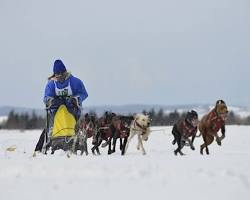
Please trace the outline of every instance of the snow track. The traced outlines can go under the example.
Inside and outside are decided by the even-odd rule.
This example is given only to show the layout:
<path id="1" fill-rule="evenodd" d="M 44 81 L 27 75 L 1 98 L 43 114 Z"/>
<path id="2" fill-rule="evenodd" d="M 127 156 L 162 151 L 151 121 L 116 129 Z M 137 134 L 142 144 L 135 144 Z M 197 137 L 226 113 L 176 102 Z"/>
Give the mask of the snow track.
<path id="1" fill-rule="evenodd" d="M 64 152 L 58 151 L 53 155 L 43 155 L 39 154 L 34 159 L 32 156 L 33 150 L 41 132 L 40 130 L 22 132 L 2 130 L 0 132 L 0 200 L 22 200 L 75 199 L 157 199 L 199 199 L 205 200 L 218 199 L 233 199 L 248 200 L 250 196 L 250 126 L 228 126 L 225 139 L 221 147 L 217 146 L 214 142 L 210 147 L 210 151 L 211 155 L 202 157 L 199 153 L 199 147 L 202 142 L 200 137 L 195 140 L 196 151 L 192 151 L 188 147 L 184 147 L 183 151 L 187 155 L 182 157 L 174 155 L 173 151 L 171 131 L 171 127 L 153 127 L 152 130 L 159 130 L 152 132 L 148 141 L 145 146 L 147 152 L 146 156 L 141 155 L 141 152 L 136 150 L 136 139 L 132 140 L 131 145 L 128 150 L 127 155 L 121 157 L 118 151 L 114 154 L 110 156 L 107 155 L 107 149 L 101 149 L 102 156 L 74 156 L 68 158 Z M 14 151 L 5 151 L 9 147 L 14 147 Z"/>

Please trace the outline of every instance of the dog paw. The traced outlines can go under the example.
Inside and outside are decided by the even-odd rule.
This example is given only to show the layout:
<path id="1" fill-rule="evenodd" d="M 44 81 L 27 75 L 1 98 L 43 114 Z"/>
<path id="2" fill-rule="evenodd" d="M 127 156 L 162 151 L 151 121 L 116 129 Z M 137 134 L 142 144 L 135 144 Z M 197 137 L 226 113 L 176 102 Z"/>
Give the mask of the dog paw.
<path id="1" fill-rule="evenodd" d="M 112 150 L 110 150 L 109 149 L 108 154 L 111 154 L 115 152 Z"/>

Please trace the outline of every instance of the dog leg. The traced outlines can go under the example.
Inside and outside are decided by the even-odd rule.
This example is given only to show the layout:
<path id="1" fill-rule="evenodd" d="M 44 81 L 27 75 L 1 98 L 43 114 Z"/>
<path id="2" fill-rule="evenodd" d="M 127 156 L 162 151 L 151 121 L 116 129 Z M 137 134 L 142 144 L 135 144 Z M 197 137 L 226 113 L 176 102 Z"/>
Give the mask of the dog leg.
<path id="1" fill-rule="evenodd" d="M 92 154 L 95 155 L 95 146 L 91 148 Z"/>
<path id="2" fill-rule="evenodd" d="M 175 135 L 175 139 L 177 144 L 177 148 L 174 152 L 174 153 L 176 156 L 179 152 L 180 155 L 184 155 L 184 152 L 183 154 L 181 150 L 185 144 L 185 142 L 182 137 L 180 132 L 177 132 L 176 130 Z"/>
<path id="3" fill-rule="evenodd" d="M 209 154 L 208 146 L 214 141 L 214 136 L 210 135 L 207 135 L 206 140 L 206 153 Z"/>
<path id="4" fill-rule="evenodd" d="M 76 144 L 78 141 L 78 137 L 80 136 L 76 135 L 78 136 L 74 136 L 73 139 L 73 143 L 71 149 L 70 148 L 71 153 L 76 154 L 77 154 Z"/>
<path id="5" fill-rule="evenodd" d="M 221 140 L 219 136 L 217 134 L 216 137 L 216 141 L 219 146 L 221 146 Z"/>
<path id="6" fill-rule="evenodd" d="M 137 150 L 140 150 L 140 144 L 141 146 L 140 142 L 141 138 L 140 140 L 140 135 L 138 133 L 137 137 L 138 135 L 138 139 Z"/>
<path id="7" fill-rule="evenodd" d="M 207 156 L 208 154 L 209 156 L 209 152 L 208 145 L 209 145 L 213 142 L 214 138 L 214 137 L 210 135 L 205 135 L 207 136 L 204 136 L 203 140 L 204 138 L 204 144 L 201 145 L 201 154 L 203 154 L 203 149 L 205 148 Z"/>
<path id="8" fill-rule="evenodd" d="M 209 155 L 208 142 L 207 136 L 205 136 L 205 142 L 204 140 L 206 154 Z"/>
<path id="9" fill-rule="evenodd" d="M 85 154 L 87 157 L 88 153 L 88 149 L 87 142 L 87 138 L 85 138 L 84 143 L 84 148 Z"/>
<path id="10" fill-rule="evenodd" d="M 172 142 L 173 145 L 175 145 L 177 141 L 177 135 L 179 134 L 177 128 L 176 124 L 175 124 L 172 131 L 172 135 L 174 136 L 174 140 Z"/>
<path id="11" fill-rule="evenodd" d="M 146 152 L 143 146 L 143 144 L 142 139 L 140 135 L 138 135 L 138 144 L 139 150 L 141 146 L 142 154 L 145 155 L 146 155 Z"/>
<path id="12" fill-rule="evenodd" d="M 108 155 L 112 154 L 113 152 L 111 149 L 112 141 L 112 137 L 110 137 L 108 141 L 109 146 L 108 147 Z"/>
<path id="13" fill-rule="evenodd" d="M 185 141 L 182 140 L 180 141 L 177 140 L 178 147 L 177 148 L 174 152 L 176 156 L 178 153 L 182 156 L 185 154 L 180 150 L 184 147 L 185 144 Z"/>
<path id="14" fill-rule="evenodd" d="M 203 146 L 204 144 L 200 146 L 200 154 L 203 155 L 203 151 L 204 147 Z"/>
<path id="15" fill-rule="evenodd" d="M 180 150 L 182 149 L 177 148 L 174 152 L 175 156 L 176 155 L 179 153 L 181 156 L 186 155 Z"/>
<path id="16" fill-rule="evenodd" d="M 223 135 L 219 137 L 216 133 L 216 141 L 219 146 L 223 145 L 222 144 L 221 141 L 225 138 L 225 134 L 221 134 Z"/>
<path id="17" fill-rule="evenodd" d="M 113 149 L 110 151 L 113 153 L 115 153 L 116 149 L 116 144 L 118 137 L 119 137 L 117 132 L 116 131 L 113 137 Z M 120 145 L 120 150 L 121 148 L 121 143 Z"/>
<path id="18" fill-rule="evenodd" d="M 209 155 L 209 152 L 207 140 L 206 141 L 204 144 L 205 144 L 205 150 L 207 155 Z"/>
<path id="19" fill-rule="evenodd" d="M 98 142 L 94 147 L 97 153 L 97 155 L 101 155 L 99 150 L 99 146 L 100 146 L 103 140 L 100 138 L 99 137 Z"/>
<path id="20" fill-rule="evenodd" d="M 206 149 L 206 154 L 209 155 L 209 150 L 207 146 L 206 145 L 205 151 Z"/>
<path id="21" fill-rule="evenodd" d="M 222 136 L 220 138 L 221 142 L 225 137 L 225 133 L 226 131 L 225 126 L 224 124 L 221 128 L 221 129 Z"/>
<path id="22" fill-rule="evenodd" d="M 221 141 L 225 138 L 225 134 L 224 136 L 223 133 L 221 137 L 219 137 Z"/>
<path id="23" fill-rule="evenodd" d="M 128 137 L 125 137 L 124 140 L 121 151 L 121 155 L 124 155 L 125 153 L 125 149 L 127 142 Z"/>
<path id="24" fill-rule="evenodd" d="M 127 141 L 125 148 L 124 155 L 126 153 L 128 148 L 129 144 L 134 136 L 135 136 L 135 133 L 132 131 L 130 131 L 130 134 Z"/>
<path id="25" fill-rule="evenodd" d="M 190 143 L 190 147 L 192 151 L 193 150 L 194 152 L 195 148 L 194 145 L 192 144 L 194 143 Z"/>
<path id="26" fill-rule="evenodd" d="M 97 145 L 99 144 L 95 144 L 91 149 L 92 153 L 92 155 L 96 155 L 95 151 L 97 151 L 98 146 Z"/>
<path id="27" fill-rule="evenodd" d="M 99 150 L 99 147 L 97 147 L 96 151 L 98 155 L 102 155 L 101 154 Z"/>
<path id="28" fill-rule="evenodd" d="M 193 144 L 194 142 L 194 140 L 196 136 L 194 136 L 196 135 L 192 136 L 192 139 L 190 145 L 191 150 L 195 150 L 195 148 Z"/>
<path id="29" fill-rule="evenodd" d="M 190 138 L 186 138 L 185 140 L 185 144 L 187 142 L 191 149 L 191 150 L 195 150 L 195 146 L 194 148 L 193 144 L 192 140 L 188 139 Z"/>
<path id="30" fill-rule="evenodd" d="M 54 154 L 55 151 L 52 147 L 51 154 Z"/>
<path id="31" fill-rule="evenodd" d="M 122 152 L 123 146 L 122 138 L 119 138 L 120 142 L 120 149 Z"/>
<path id="32" fill-rule="evenodd" d="M 222 144 L 222 142 L 221 142 L 225 137 L 225 135 L 221 135 L 223 136 L 218 137 L 220 136 L 216 137 L 216 141 L 219 146 L 223 145 Z"/>
<path id="33" fill-rule="evenodd" d="M 207 133 L 200 132 L 202 136 L 204 142 L 200 147 L 200 154 L 203 155 L 203 150 L 207 145 L 205 144 L 207 144 L 206 140 L 206 136 L 204 135 Z"/>

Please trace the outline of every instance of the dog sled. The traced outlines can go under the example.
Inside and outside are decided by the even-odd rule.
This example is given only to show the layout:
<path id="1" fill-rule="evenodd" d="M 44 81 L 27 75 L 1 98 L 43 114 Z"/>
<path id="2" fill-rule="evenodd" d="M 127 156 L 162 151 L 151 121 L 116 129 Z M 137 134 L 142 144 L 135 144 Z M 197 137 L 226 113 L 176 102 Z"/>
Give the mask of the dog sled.
<path id="1" fill-rule="evenodd" d="M 77 153 L 77 150 L 81 150 L 82 153 L 85 149 L 86 145 L 84 142 L 84 134 L 79 128 L 79 121 L 74 115 L 67 107 L 65 103 L 60 103 L 62 104 L 55 108 L 51 107 L 46 108 L 46 127 L 43 131 L 35 148 L 34 157 L 36 154 L 36 152 L 41 152 L 47 154 L 47 150 L 51 150 L 51 154 L 54 154 L 55 151 L 60 149 L 64 151 L 73 153 Z"/>

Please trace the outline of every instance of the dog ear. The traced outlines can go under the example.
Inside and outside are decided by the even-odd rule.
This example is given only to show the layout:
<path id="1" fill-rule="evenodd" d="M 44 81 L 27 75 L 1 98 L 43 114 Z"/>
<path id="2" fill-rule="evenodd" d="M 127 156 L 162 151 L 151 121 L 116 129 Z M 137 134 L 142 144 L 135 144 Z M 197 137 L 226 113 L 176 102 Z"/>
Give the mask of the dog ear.
<path id="1" fill-rule="evenodd" d="M 226 104 L 224 100 L 217 100 L 216 103 L 216 105 L 225 104 Z"/>
<path id="2" fill-rule="evenodd" d="M 225 105 L 226 107 L 226 105 L 225 101 L 221 100 L 217 100 L 216 102 L 215 109 L 217 110 L 221 108 L 218 108 L 222 105 Z"/>
<path id="3" fill-rule="evenodd" d="M 137 113 L 134 117 L 135 120 L 138 120 L 140 117 L 139 113 L 138 115 Z"/>

